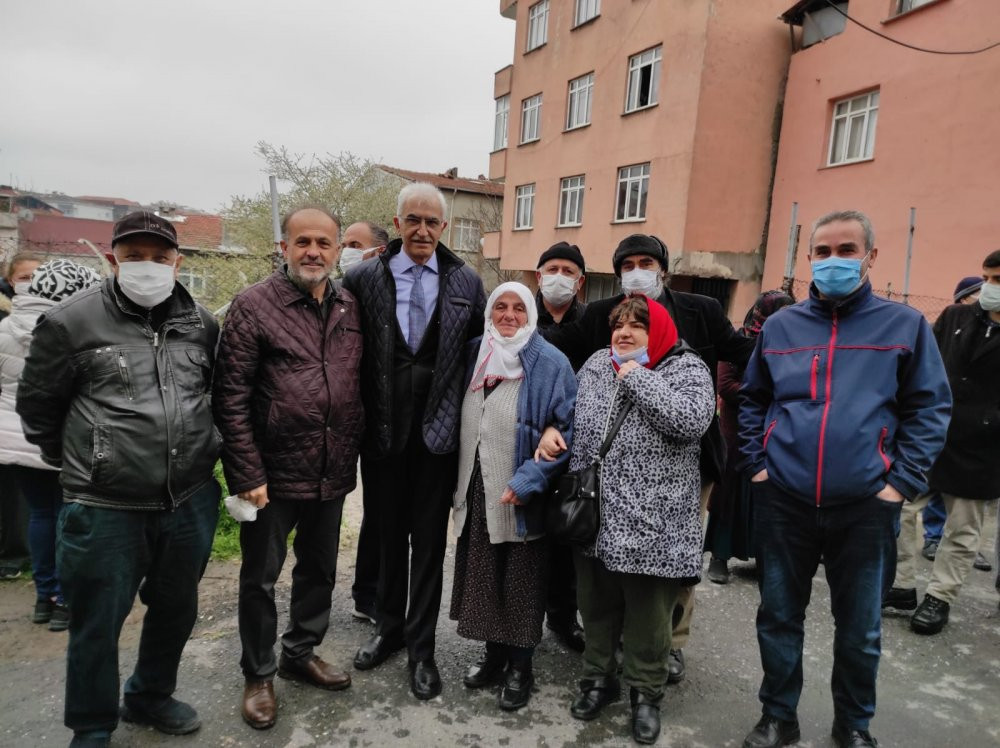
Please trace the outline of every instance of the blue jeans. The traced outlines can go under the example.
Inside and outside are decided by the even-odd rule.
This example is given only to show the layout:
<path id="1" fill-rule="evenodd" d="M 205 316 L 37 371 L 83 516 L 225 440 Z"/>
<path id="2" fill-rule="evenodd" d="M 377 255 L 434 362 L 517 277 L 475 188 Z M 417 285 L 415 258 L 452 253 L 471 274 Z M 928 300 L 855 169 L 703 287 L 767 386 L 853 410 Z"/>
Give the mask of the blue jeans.
<path id="1" fill-rule="evenodd" d="M 943 530 L 947 515 L 944 504 L 940 494 L 934 492 L 924 509 L 923 514 L 924 538 L 925 542 L 932 541 L 939 544 L 943 534 Z"/>
<path id="2" fill-rule="evenodd" d="M 881 648 L 881 602 L 895 575 L 897 533 L 902 505 L 868 497 L 843 505 L 819 509 L 767 482 L 753 484 L 754 518 L 761 600 L 756 621 L 764 675 L 759 694 L 765 714 L 784 720 L 794 720 L 803 682 L 803 625 L 815 574 L 822 556 L 831 596 L 831 606 L 835 624 L 833 672 L 831 682 L 836 722 L 850 729 L 866 730 L 875 711 L 877 674 Z"/>
<path id="3" fill-rule="evenodd" d="M 157 700 L 169 697 L 175 689 L 179 660 L 197 618 L 198 584 L 208 561 L 218 517 L 220 486 L 211 479 L 173 511 L 130 511 L 68 503 L 60 516 L 57 561 L 64 594 L 71 611 L 68 648 L 64 723 L 75 732 L 113 730 L 118 723 L 119 685 L 118 641 L 124 621 L 132 608 L 137 591 L 146 608 L 135 669 L 125 685 L 125 698 Z"/>
<path id="4" fill-rule="evenodd" d="M 63 505 L 62 489 L 59 482 L 59 471 L 13 465 L 5 465 L 2 472 L 3 480 L 17 493 L 24 497 L 29 509 L 28 530 L 28 541 L 31 557 L 33 579 L 36 589 L 36 597 L 40 600 L 57 600 L 62 602 L 62 595 L 56 570 L 56 524 Z"/>

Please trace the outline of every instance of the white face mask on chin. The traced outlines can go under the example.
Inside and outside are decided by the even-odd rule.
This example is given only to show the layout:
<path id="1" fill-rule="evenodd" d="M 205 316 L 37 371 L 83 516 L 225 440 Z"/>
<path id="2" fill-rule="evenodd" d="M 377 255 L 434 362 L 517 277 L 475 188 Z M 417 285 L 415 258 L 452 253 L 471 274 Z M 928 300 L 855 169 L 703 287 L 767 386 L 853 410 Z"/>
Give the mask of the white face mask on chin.
<path id="1" fill-rule="evenodd" d="M 123 293 L 136 304 L 145 308 L 152 308 L 166 300 L 173 291 L 175 280 L 174 276 L 175 264 L 166 264 L 149 261 L 136 261 L 132 262 L 119 262 L 118 283 Z"/>
<path id="2" fill-rule="evenodd" d="M 624 293 L 628 295 L 640 294 L 656 299 L 662 293 L 663 285 L 659 270 L 648 270 L 639 268 L 624 272 L 621 276 L 621 285 Z"/>

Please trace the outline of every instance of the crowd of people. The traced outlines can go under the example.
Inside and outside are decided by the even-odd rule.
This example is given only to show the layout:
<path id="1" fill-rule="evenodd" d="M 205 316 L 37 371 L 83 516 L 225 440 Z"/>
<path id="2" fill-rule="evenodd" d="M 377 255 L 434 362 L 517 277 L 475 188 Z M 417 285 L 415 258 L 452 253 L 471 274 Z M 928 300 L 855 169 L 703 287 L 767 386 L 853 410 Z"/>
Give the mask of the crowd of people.
<path id="1" fill-rule="evenodd" d="M 807 300 L 765 291 L 735 330 L 717 300 L 669 288 L 669 248 L 654 235 L 628 235 L 611 254 L 622 293 L 586 304 L 579 300 L 587 269 L 580 248 L 561 241 L 539 255 L 535 293 L 519 282 L 502 283 L 487 296 L 480 278 L 439 240 L 447 225 L 445 197 L 431 185 L 415 182 L 399 192 L 392 241 L 384 228 L 362 221 L 346 228 L 322 205 L 295 208 L 281 221 L 283 266 L 233 299 L 222 326 L 175 279 L 183 260 L 171 222 L 151 212 L 134 212 L 115 224 L 107 278 L 66 260 L 14 257 L 8 273 L 16 291 L 10 316 L 0 323 L 0 472 L 30 505 L 30 552 L 37 598 L 32 620 L 69 633 L 64 714 L 75 746 L 106 746 L 120 719 L 183 735 L 200 728 L 197 710 L 174 697 L 181 654 L 196 621 L 198 584 L 208 560 L 222 495 L 212 470 L 220 457 L 229 491 L 243 507 L 238 604 L 244 721 L 263 731 L 278 719 L 274 676 L 333 691 L 351 687 L 351 677 L 315 653 L 328 631 L 345 495 L 355 488 L 359 460 L 364 510 L 353 583 L 354 615 L 375 627 L 353 657 L 354 669 L 369 671 L 405 649 L 413 697 L 428 701 L 443 691 L 435 656 L 449 517 L 457 539 L 450 615 L 460 636 L 483 643 L 462 682 L 469 689 L 498 687 L 497 708 L 511 712 L 528 705 L 535 682 L 533 658 L 545 625 L 583 660 L 571 717 L 591 721 L 627 690 L 633 740 L 656 742 L 667 685 L 685 678 L 685 648 L 707 551 L 709 580 L 726 583 L 730 558 L 757 560 L 760 596 L 756 622 L 762 667 L 761 717 L 742 742 L 745 748 L 779 747 L 800 740 L 797 709 L 803 682 L 803 623 L 816 570 L 824 565 L 835 622 L 832 735 L 838 746 L 871 747 L 883 607 L 912 610 L 911 628 L 926 635 L 940 631 L 980 548 L 986 503 L 1000 495 L 1000 250 L 985 257 L 981 277 L 960 284 L 955 301 L 931 327 L 918 310 L 874 296 L 867 276 L 879 254 L 865 214 L 841 210 L 816 219 L 808 245 L 813 279 Z M 592 534 L 569 545 L 551 541 L 550 516 L 559 477 L 597 470 L 599 520 Z M 918 607 L 916 590 L 917 512 L 938 496 L 946 512 L 930 582 Z M 137 594 L 146 606 L 137 660 L 121 694 L 117 639 Z M 276 586 L 294 532 L 290 603 L 279 645 Z M 19 522 L 3 515 L 4 542 Z"/>

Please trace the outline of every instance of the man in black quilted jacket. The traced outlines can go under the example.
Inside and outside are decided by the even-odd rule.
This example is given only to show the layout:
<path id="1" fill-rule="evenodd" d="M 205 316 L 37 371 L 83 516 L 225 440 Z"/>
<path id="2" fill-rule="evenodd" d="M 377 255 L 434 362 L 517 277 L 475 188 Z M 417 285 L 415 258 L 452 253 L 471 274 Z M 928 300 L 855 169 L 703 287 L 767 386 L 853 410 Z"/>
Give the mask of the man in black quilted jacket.
<path id="1" fill-rule="evenodd" d="M 380 519 L 382 552 L 376 601 L 376 634 L 357 651 L 353 665 L 360 670 L 374 668 L 405 646 L 408 650 L 411 690 L 418 699 L 431 699 L 441 692 L 440 678 L 434 658 L 435 631 L 440 604 L 448 517 L 457 476 L 457 455 L 466 343 L 483 332 L 486 297 L 479 276 L 438 240 L 446 227 L 444 194 L 428 183 L 412 183 L 400 191 L 394 223 L 402 238 L 390 242 L 385 252 L 349 270 L 343 284 L 359 300 L 364 341 L 362 392 L 367 425 L 360 464 L 365 493 L 373 495 Z"/>

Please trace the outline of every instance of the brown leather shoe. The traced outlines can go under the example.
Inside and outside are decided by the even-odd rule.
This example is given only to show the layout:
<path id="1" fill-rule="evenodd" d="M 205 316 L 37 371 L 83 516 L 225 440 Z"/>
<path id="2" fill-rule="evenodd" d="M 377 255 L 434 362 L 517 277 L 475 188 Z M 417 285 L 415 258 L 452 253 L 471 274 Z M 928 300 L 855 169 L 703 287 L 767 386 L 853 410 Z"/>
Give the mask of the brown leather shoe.
<path id="1" fill-rule="evenodd" d="M 331 665 L 315 655 L 299 660 L 291 660 L 282 655 L 279 660 L 278 669 L 278 676 L 287 679 L 303 682 L 323 689 L 336 691 L 348 688 L 351 684 L 351 679 L 349 674 L 337 671 Z"/>
<path id="2" fill-rule="evenodd" d="M 266 729 L 272 727 L 276 720 L 276 703 L 272 680 L 257 681 L 247 680 L 244 689 L 241 711 L 244 721 L 255 729 Z"/>

